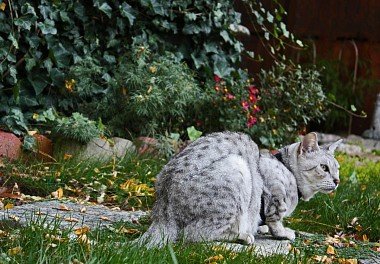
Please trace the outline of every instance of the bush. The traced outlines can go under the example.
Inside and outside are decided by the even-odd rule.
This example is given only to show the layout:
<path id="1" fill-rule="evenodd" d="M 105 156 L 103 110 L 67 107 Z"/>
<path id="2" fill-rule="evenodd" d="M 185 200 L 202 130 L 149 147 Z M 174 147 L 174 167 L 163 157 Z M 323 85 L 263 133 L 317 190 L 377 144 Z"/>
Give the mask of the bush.
<path id="1" fill-rule="evenodd" d="M 288 66 L 282 63 L 277 63 L 269 71 L 261 70 L 258 76 L 260 84 L 260 106 L 262 110 L 257 125 L 252 128 L 251 133 L 257 137 L 264 146 L 273 147 L 293 142 L 299 134 L 301 134 L 311 120 L 315 122 L 322 120 L 326 114 L 326 97 L 323 91 L 319 72 L 314 67 L 310 68 L 303 68 L 299 65 L 293 66 Z"/>
<path id="2" fill-rule="evenodd" d="M 135 48 L 130 56 L 124 58 L 118 65 L 114 73 L 114 79 L 106 95 L 98 100 L 94 100 L 90 103 L 82 102 L 79 109 L 94 119 L 101 117 L 112 132 L 123 137 L 127 133 L 137 136 L 142 135 L 150 135 L 163 134 L 167 131 L 183 131 L 188 127 L 197 111 L 197 106 L 201 103 L 204 96 L 194 77 L 194 73 L 184 63 L 178 62 L 169 54 L 162 56 L 153 56 L 147 47 L 141 46 Z M 93 72 L 89 72 L 86 63 L 82 66 L 74 66 L 71 71 L 73 80 L 77 80 L 73 93 L 78 92 L 79 96 L 91 87 L 95 80 L 102 80 L 97 70 L 100 66 L 92 67 Z"/>

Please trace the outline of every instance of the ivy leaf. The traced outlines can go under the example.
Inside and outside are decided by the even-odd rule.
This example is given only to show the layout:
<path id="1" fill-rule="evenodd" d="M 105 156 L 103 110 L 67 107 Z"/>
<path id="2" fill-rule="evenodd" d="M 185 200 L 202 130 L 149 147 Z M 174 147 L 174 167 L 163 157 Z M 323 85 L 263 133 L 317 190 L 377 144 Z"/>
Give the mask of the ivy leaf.
<path id="1" fill-rule="evenodd" d="M 7 126 L 10 131 L 17 135 L 21 135 L 25 133 L 28 129 L 25 121 L 24 116 L 20 109 L 16 108 L 14 108 L 10 110 L 10 111 L 6 116 L 2 118 L 2 122 Z"/>
<path id="2" fill-rule="evenodd" d="M 38 27 L 39 27 L 44 35 L 50 34 L 54 35 L 57 34 L 57 29 L 55 27 L 55 23 L 54 21 L 46 18 L 44 22 L 40 22 L 38 23 Z"/>
<path id="3" fill-rule="evenodd" d="M 37 151 L 37 142 L 36 138 L 30 135 L 26 135 L 24 138 L 23 143 L 23 149 L 24 149 L 28 151 L 35 152 Z"/>
<path id="4" fill-rule="evenodd" d="M 192 126 L 187 128 L 187 133 L 190 140 L 193 141 L 199 138 L 202 134 L 202 132 L 197 130 L 194 126 Z"/>
<path id="5" fill-rule="evenodd" d="M 226 59 L 222 57 L 218 56 L 213 56 L 214 62 L 213 71 L 214 69 L 214 74 L 220 77 L 221 78 L 225 78 L 229 76 L 230 74 L 234 69 L 230 67 L 230 66 Z"/>
<path id="6" fill-rule="evenodd" d="M 130 27 L 131 26 L 132 26 L 136 17 L 133 15 L 133 11 L 132 7 L 128 4 L 124 2 L 119 8 L 120 8 L 120 10 L 121 16 L 126 17 L 128 19 Z"/>
<path id="7" fill-rule="evenodd" d="M 227 31 L 224 30 L 220 32 L 220 36 L 222 36 L 222 38 L 223 38 L 225 42 L 230 43 L 232 44 L 233 42 L 230 37 Z"/>
<path id="8" fill-rule="evenodd" d="M 18 41 L 16 39 L 13 34 L 9 34 L 8 39 L 9 40 L 11 41 L 13 46 L 17 49 L 19 49 Z"/>
<path id="9" fill-rule="evenodd" d="M 37 65 L 36 60 L 33 58 L 27 58 L 25 59 L 26 63 L 25 67 L 28 72 L 32 70 L 33 67 Z"/>
<path id="10" fill-rule="evenodd" d="M 31 19 L 28 17 L 21 17 L 16 19 L 15 18 L 14 23 L 15 25 L 21 28 L 29 31 L 31 28 L 32 22 L 31 24 Z"/>
<path id="11" fill-rule="evenodd" d="M 46 77 L 47 76 L 39 72 L 38 73 L 34 72 L 35 73 L 31 72 L 28 77 L 29 82 L 30 82 L 34 89 L 35 93 L 35 95 L 37 95 L 41 94 L 44 89 L 48 84 L 48 82 Z"/>
<path id="12" fill-rule="evenodd" d="M 104 2 L 99 8 L 99 10 L 106 14 L 108 18 L 111 18 L 112 14 L 112 8 L 107 4 L 109 3 Z"/>

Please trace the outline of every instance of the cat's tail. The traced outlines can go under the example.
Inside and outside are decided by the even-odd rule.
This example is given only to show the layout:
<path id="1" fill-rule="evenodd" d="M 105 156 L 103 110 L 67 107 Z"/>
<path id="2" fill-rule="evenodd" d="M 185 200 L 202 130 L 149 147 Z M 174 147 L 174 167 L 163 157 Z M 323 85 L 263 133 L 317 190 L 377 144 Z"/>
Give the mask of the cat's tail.
<path id="1" fill-rule="evenodd" d="M 164 223 L 162 222 L 154 221 L 149 228 L 139 239 L 135 240 L 139 246 L 144 246 L 148 248 L 160 248 L 164 246 L 169 243 L 176 242 L 178 234 L 178 230 L 176 224 L 169 221 Z"/>

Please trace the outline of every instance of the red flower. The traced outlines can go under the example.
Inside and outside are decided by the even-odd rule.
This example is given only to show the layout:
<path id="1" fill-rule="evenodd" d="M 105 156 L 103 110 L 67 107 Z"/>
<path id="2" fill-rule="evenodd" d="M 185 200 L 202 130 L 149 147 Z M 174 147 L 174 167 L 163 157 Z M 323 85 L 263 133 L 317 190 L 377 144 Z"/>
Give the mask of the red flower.
<path id="1" fill-rule="evenodd" d="M 229 93 L 227 93 L 226 96 L 227 99 L 230 100 L 235 99 L 235 96 Z"/>
<path id="2" fill-rule="evenodd" d="M 242 101 L 241 104 L 243 108 L 243 109 L 247 111 L 249 108 L 250 104 L 246 101 Z"/>
<path id="3" fill-rule="evenodd" d="M 248 88 L 248 90 L 250 95 L 254 95 L 258 94 L 258 90 L 256 86 L 252 85 L 251 84 Z"/>
<path id="4" fill-rule="evenodd" d="M 214 81 L 218 83 L 223 79 L 218 76 L 218 75 L 214 75 Z"/>
<path id="5" fill-rule="evenodd" d="M 256 113 L 260 111 L 262 110 L 258 107 L 260 106 L 257 106 L 255 103 L 252 108 L 253 108 L 253 112 Z"/>
<path id="6" fill-rule="evenodd" d="M 256 125 L 257 119 L 257 118 L 253 116 L 250 115 L 248 118 L 248 119 L 246 124 L 248 128 L 251 128 L 255 123 Z"/>
<path id="7" fill-rule="evenodd" d="M 257 102 L 257 97 L 254 95 L 249 95 L 249 98 L 250 102 L 255 103 Z"/>
<path id="8" fill-rule="evenodd" d="M 221 90 L 219 89 L 221 88 L 217 85 L 213 88 L 217 91 Z"/>

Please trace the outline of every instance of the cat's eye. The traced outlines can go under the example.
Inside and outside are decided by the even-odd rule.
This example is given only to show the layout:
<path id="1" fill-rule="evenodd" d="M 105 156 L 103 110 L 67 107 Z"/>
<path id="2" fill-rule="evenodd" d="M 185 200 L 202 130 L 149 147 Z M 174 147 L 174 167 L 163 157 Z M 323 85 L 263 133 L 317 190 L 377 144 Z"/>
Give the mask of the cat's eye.
<path id="1" fill-rule="evenodd" d="M 327 165 L 323 164 L 320 165 L 323 171 L 328 172 L 329 172 L 329 169 Z"/>

